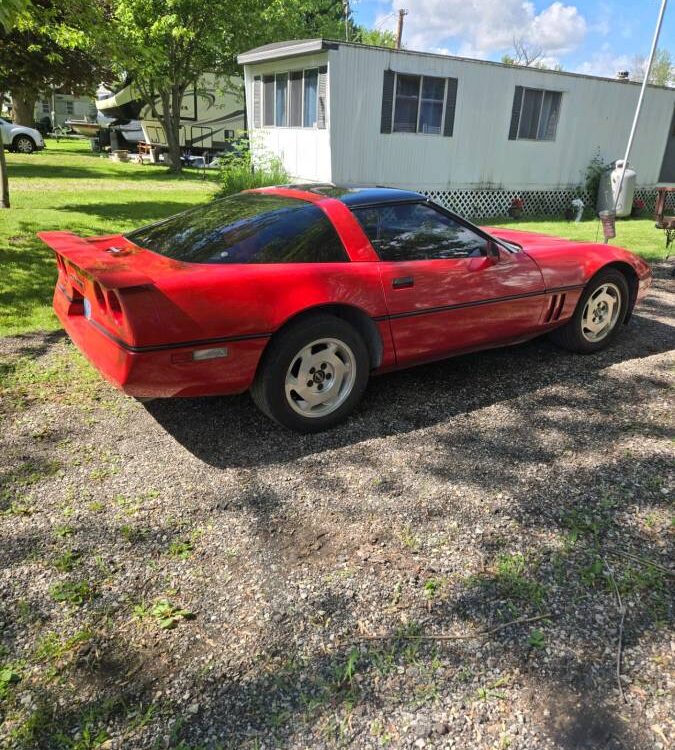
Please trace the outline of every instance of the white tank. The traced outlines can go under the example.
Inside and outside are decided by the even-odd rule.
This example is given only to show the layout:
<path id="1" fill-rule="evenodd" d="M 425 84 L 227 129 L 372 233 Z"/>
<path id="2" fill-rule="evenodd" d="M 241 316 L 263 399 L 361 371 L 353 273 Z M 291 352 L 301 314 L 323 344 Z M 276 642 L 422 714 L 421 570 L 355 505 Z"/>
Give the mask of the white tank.
<path id="1" fill-rule="evenodd" d="M 600 181 L 597 199 L 597 212 L 613 210 L 616 201 L 616 217 L 625 217 L 631 214 L 636 183 L 636 172 L 627 165 L 620 193 L 618 194 L 624 160 L 615 161 L 613 168 L 609 169 L 602 174 Z"/>

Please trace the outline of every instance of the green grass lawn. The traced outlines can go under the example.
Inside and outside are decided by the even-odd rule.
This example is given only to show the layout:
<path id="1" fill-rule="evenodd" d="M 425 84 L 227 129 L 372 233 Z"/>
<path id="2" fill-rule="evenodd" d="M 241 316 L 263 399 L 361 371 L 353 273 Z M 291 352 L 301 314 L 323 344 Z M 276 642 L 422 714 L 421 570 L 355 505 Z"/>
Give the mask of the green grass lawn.
<path id="1" fill-rule="evenodd" d="M 50 141 L 45 151 L 31 155 L 7 154 L 12 204 L 12 208 L 0 212 L 0 335 L 55 329 L 59 325 L 51 310 L 51 299 L 55 277 L 53 255 L 34 235 L 40 230 L 66 230 L 87 236 L 124 231 L 167 216 L 210 199 L 218 187 L 212 174 L 205 182 L 200 174 L 193 172 L 177 177 L 168 174 L 164 167 L 118 164 L 90 152 L 88 141 Z M 611 242 L 633 250 L 649 260 L 656 260 L 664 256 L 664 234 L 655 228 L 651 219 L 624 220 L 617 223 L 618 237 Z M 590 220 L 579 224 L 547 220 L 538 221 L 524 220 L 499 225 L 552 234 L 576 240 L 602 241 L 598 221 Z"/>
<path id="2" fill-rule="evenodd" d="M 179 177 L 170 175 L 164 167 L 114 163 L 90 151 L 88 141 L 65 140 L 47 140 L 47 150 L 31 155 L 7 154 L 12 208 L 0 212 L 0 336 L 36 330 L 50 330 L 58 327 L 58 322 L 51 310 L 51 299 L 55 278 L 54 254 L 34 235 L 40 230 L 66 230 L 85 235 L 103 234 L 128 230 L 181 211 L 195 204 L 209 200 L 218 187 L 211 174 L 205 182 L 200 174 L 192 171 Z"/>
<path id="3" fill-rule="evenodd" d="M 664 232 L 655 228 L 653 217 L 636 219 L 632 218 L 617 220 L 616 225 L 617 237 L 611 240 L 611 244 L 627 248 L 651 262 L 665 259 L 665 239 Z M 535 220 L 526 219 L 503 221 L 486 220 L 484 224 L 560 236 L 572 240 L 588 242 L 603 242 L 602 228 L 598 219 L 590 219 L 577 223 L 543 218 Z"/>

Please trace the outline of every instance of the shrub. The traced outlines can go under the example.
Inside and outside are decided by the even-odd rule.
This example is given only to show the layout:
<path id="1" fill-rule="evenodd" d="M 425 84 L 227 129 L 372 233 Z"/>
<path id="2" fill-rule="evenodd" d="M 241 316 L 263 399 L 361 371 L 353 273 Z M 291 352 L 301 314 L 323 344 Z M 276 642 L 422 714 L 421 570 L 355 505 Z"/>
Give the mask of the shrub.
<path id="1" fill-rule="evenodd" d="M 584 175 L 584 181 L 585 187 L 594 207 L 597 200 L 601 176 L 608 166 L 602 157 L 598 149 L 587 165 Z"/>
<path id="2" fill-rule="evenodd" d="M 220 193 L 224 196 L 230 195 L 244 190 L 287 183 L 289 180 L 289 176 L 278 157 L 267 153 L 259 154 L 254 162 L 251 155 L 248 139 L 239 139 L 234 145 L 231 151 L 220 157 L 220 178 L 222 185 Z"/>

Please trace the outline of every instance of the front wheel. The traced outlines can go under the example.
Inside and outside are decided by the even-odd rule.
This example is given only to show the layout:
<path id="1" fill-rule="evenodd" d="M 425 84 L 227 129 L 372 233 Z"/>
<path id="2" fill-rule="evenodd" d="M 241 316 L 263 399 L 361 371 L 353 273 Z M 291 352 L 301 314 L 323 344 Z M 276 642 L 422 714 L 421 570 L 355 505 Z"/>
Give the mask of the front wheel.
<path id="1" fill-rule="evenodd" d="M 265 414 L 283 426 L 304 433 L 318 432 L 334 426 L 346 419 L 359 402 L 367 384 L 370 367 L 368 351 L 364 341 L 355 329 L 343 320 L 331 315 L 321 314 L 293 325 L 273 339 L 265 353 L 251 391 L 255 403 Z"/>
<path id="2" fill-rule="evenodd" d="M 24 135 L 20 135 L 15 137 L 13 141 L 13 147 L 15 151 L 19 153 L 30 154 L 36 150 L 36 146 L 33 140 L 28 136 Z"/>
<path id="3" fill-rule="evenodd" d="M 579 353 L 592 353 L 607 347 L 618 333 L 620 325 L 625 319 L 628 308 L 629 294 L 628 285 L 625 277 L 619 270 L 609 269 L 597 274 L 590 282 L 582 295 L 572 318 L 568 323 L 552 332 L 550 336 L 553 341 L 564 348 Z"/>

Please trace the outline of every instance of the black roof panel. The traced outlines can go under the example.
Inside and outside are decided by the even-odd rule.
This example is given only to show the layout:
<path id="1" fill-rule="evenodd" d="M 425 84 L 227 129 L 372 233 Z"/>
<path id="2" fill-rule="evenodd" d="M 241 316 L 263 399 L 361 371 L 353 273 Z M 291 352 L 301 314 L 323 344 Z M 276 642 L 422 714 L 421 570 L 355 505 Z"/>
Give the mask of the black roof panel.
<path id="1" fill-rule="evenodd" d="M 393 188 L 380 187 L 348 186 L 338 186 L 331 184 L 318 184 L 314 183 L 300 185 L 296 184 L 289 186 L 295 189 L 304 190 L 340 200 L 351 208 L 355 207 L 390 202 L 413 201 L 428 200 L 423 194 L 412 191 Z"/>

